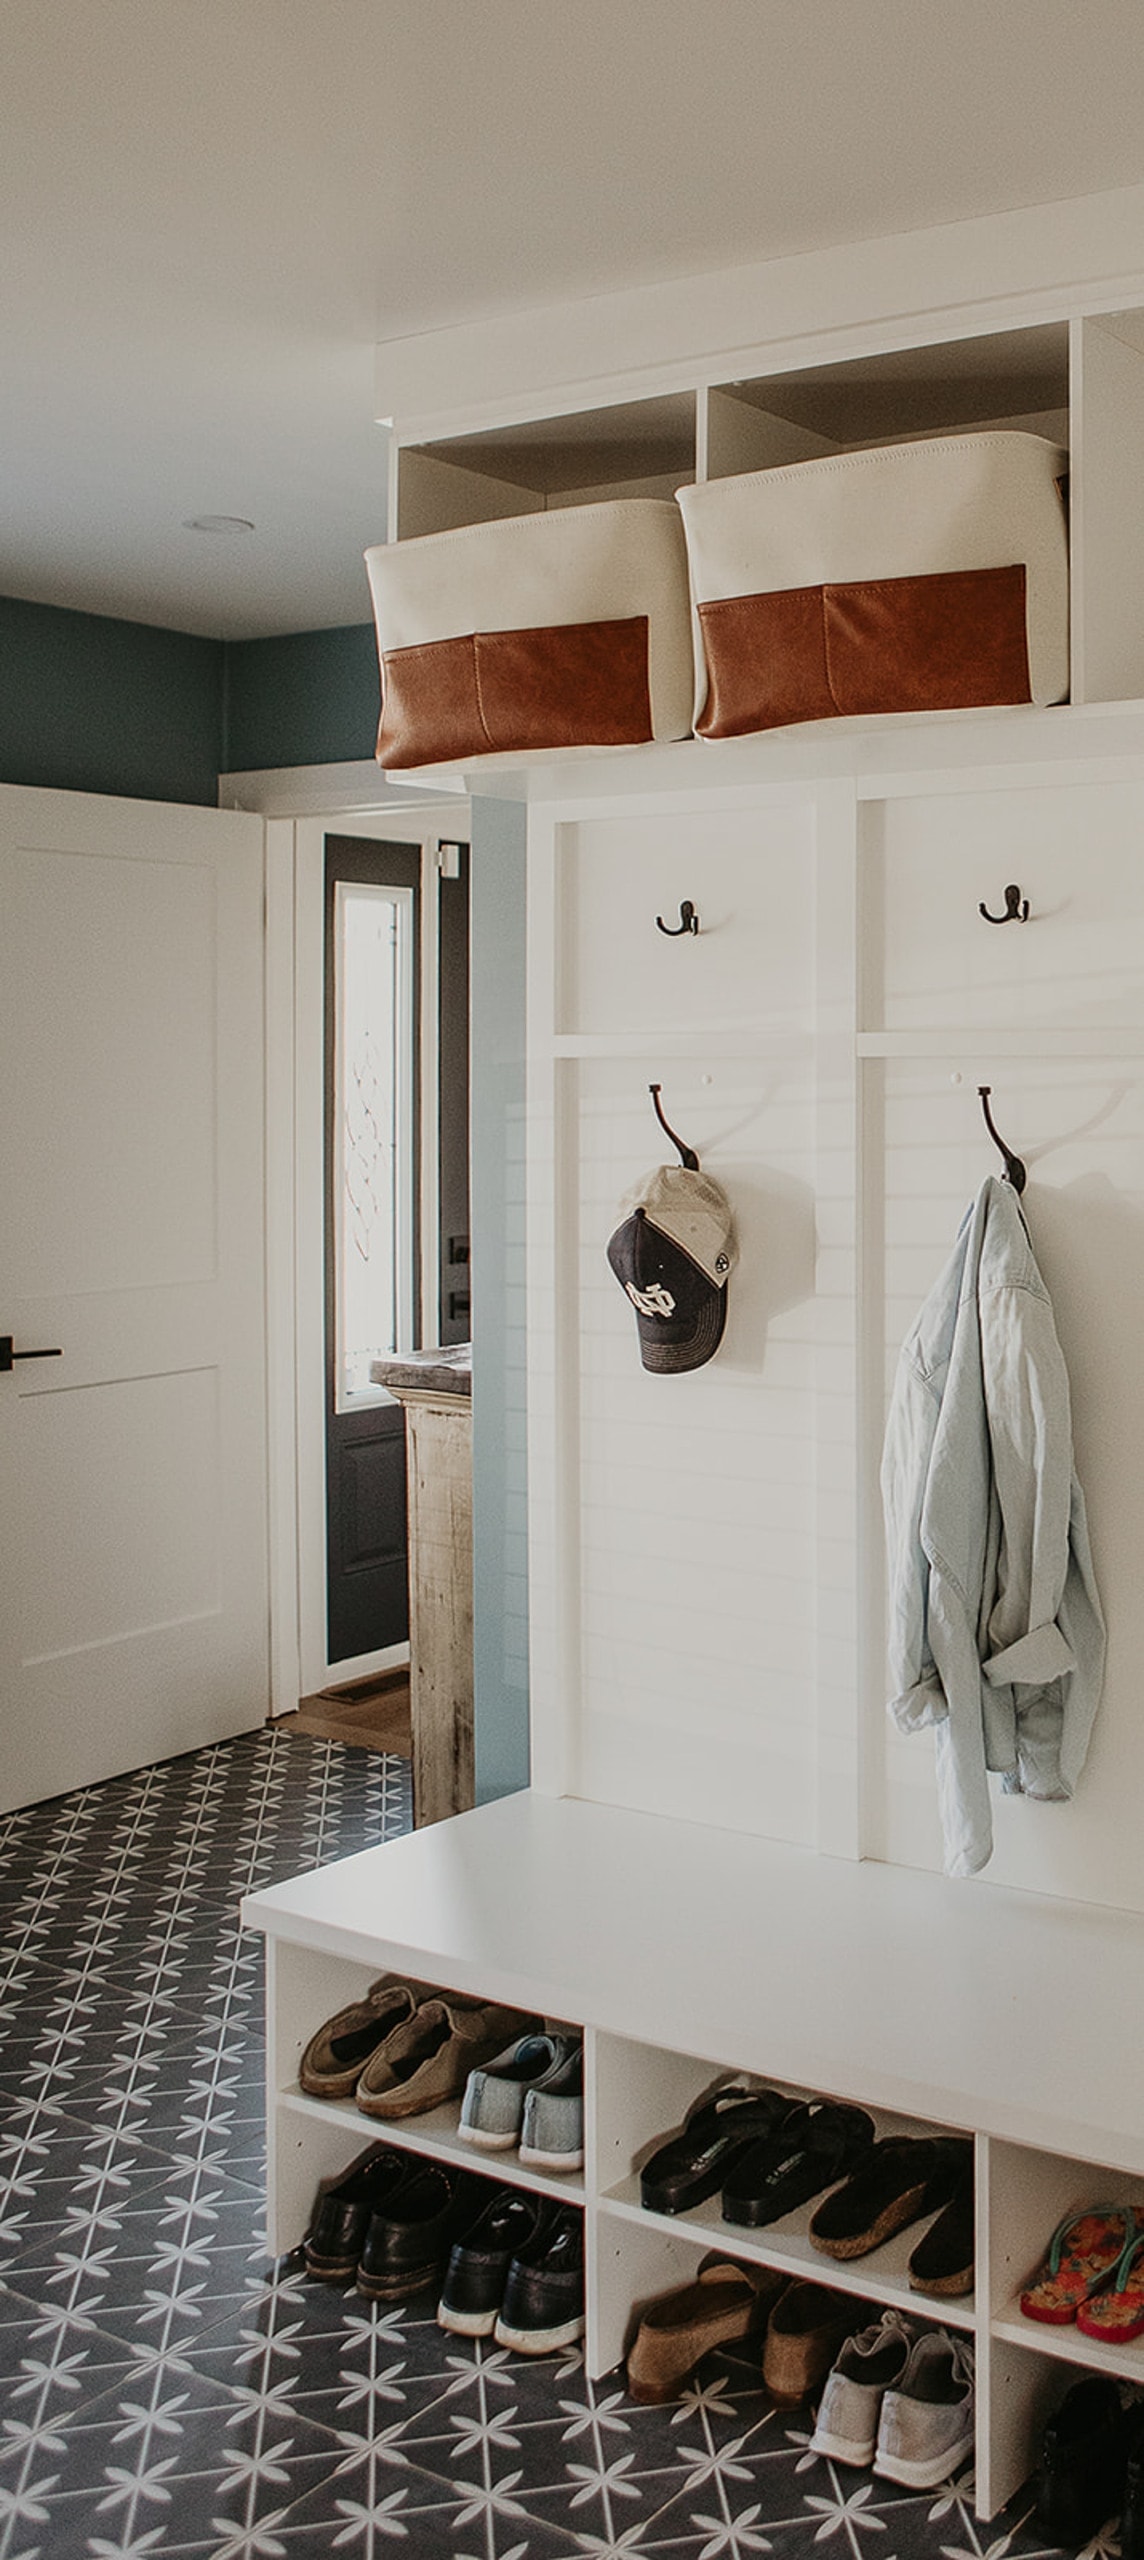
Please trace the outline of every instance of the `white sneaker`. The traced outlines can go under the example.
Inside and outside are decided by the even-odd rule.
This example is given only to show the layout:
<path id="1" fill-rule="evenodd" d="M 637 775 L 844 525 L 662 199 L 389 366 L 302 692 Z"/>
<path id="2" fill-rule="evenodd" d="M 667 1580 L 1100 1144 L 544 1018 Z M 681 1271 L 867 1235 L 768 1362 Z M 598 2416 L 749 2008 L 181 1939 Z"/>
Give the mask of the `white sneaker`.
<path id="1" fill-rule="evenodd" d="M 974 2449 L 973 2353 L 967 2341 L 933 2330 L 918 2337 L 898 2387 L 888 2389 L 882 2404 L 874 2466 L 878 2475 L 905 2486 L 927 2489 L 947 2480 Z"/>
<path id="2" fill-rule="evenodd" d="M 873 2463 L 884 2393 L 903 2378 L 917 2332 L 891 2307 L 876 2322 L 845 2340 L 825 2385 L 809 2450 L 856 2467 L 868 2467 Z"/>

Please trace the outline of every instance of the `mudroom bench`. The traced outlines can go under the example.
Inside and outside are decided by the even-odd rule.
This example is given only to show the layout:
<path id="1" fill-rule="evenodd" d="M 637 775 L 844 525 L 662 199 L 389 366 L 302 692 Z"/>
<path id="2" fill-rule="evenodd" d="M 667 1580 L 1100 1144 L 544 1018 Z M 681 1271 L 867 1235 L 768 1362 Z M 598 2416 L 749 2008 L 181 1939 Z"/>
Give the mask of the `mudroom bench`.
<path id="1" fill-rule="evenodd" d="M 585 2205 L 589 2372 L 599 2376 L 621 2361 L 635 2305 L 686 2277 L 708 2247 L 827 2280 L 879 2305 L 892 2302 L 970 2333 L 978 2356 L 978 2512 L 992 2516 L 1031 2470 L 1039 2427 L 1073 2364 L 1144 2383 L 1144 2343 L 1119 2349 L 1022 2319 L 1017 2295 L 1065 2209 L 1116 2197 L 1144 2204 L 1144 2051 L 1132 2028 L 1144 1965 L 1144 1922 L 1132 1914 L 877 1863 L 856 1862 L 675 1819 L 526 1791 L 247 1897 L 242 1918 L 267 1938 L 269 2246 L 279 2254 L 300 2241 L 318 2179 L 341 2170 L 378 2131 L 352 2104 L 310 2100 L 297 2087 L 298 2055 L 319 2022 L 389 1966 L 583 2027 L 587 2070 L 584 2178 L 527 2172 L 508 2153 L 487 2163 L 456 2140 L 457 2105 L 384 2129 L 387 2140 Z M 805 2236 L 810 2207 L 753 2236 L 720 2222 L 717 2200 L 671 2219 L 640 2205 L 638 2164 L 713 2080 L 745 2073 L 794 2090 L 860 2102 L 875 2114 L 878 2132 L 944 2129 L 976 2135 L 976 2294 L 931 2305 L 906 2282 L 917 2226 L 855 2262 L 825 2261 Z"/>

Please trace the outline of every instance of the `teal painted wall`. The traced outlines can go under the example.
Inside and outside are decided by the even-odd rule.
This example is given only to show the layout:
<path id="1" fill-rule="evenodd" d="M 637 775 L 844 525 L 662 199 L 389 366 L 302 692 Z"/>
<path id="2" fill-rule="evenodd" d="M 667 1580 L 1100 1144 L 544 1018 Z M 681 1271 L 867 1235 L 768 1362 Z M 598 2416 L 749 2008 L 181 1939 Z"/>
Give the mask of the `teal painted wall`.
<path id="1" fill-rule="evenodd" d="M 525 1272 L 525 928 L 526 808 L 476 796 L 471 813 L 471 1179 L 473 1339 L 474 1715 L 477 1801 L 481 1803 L 528 1786 L 529 1750 Z"/>
<path id="2" fill-rule="evenodd" d="M 220 642 L 148 626 L 0 597 L 0 780 L 19 784 L 207 804 L 215 803 L 223 735 L 225 652 Z"/>
<path id="3" fill-rule="evenodd" d="M 0 781 L 211 805 L 216 799 L 219 772 L 372 758 L 379 715 L 379 683 L 375 640 L 370 623 L 231 644 L 106 617 L 0 597 Z"/>
<path id="4" fill-rule="evenodd" d="M 301 764 L 367 760 L 373 758 L 380 708 L 378 661 L 372 623 L 226 645 L 226 701 L 222 771 L 241 772 Z"/>

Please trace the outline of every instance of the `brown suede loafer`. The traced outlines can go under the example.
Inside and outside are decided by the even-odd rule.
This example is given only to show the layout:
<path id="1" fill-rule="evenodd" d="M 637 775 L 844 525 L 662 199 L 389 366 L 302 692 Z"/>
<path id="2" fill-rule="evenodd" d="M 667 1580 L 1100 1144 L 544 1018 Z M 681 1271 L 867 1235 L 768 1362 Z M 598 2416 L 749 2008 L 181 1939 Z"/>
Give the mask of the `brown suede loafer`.
<path id="1" fill-rule="evenodd" d="M 365 2065 L 391 2031 L 411 2018 L 420 2002 L 428 1996 L 430 1987 L 387 1972 L 371 1984 L 363 1999 L 347 2005 L 324 2022 L 305 2046 L 299 2065 L 299 2085 L 306 2094 L 335 2101 L 352 2095 Z"/>
<path id="2" fill-rule="evenodd" d="M 633 2400 L 650 2406 L 676 2399 L 695 2366 L 708 2349 L 743 2338 L 762 2323 L 788 2280 L 783 2274 L 761 2267 L 748 2269 L 715 2256 L 700 2264 L 696 2281 L 660 2296 L 645 2307 L 627 2359 L 627 2389 Z"/>
<path id="3" fill-rule="evenodd" d="M 423 2001 L 413 2014 L 380 2044 L 360 2075 L 356 2088 L 356 2103 L 363 2112 L 383 2120 L 396 2120 L 426 2112 L 462 2091 L 470 2071 L 492 2059 L 507 2043 L 528 2032 L 540 2032 L 542 2021 L 511 2009 L 450 1994 L 441 1994 Z"/>

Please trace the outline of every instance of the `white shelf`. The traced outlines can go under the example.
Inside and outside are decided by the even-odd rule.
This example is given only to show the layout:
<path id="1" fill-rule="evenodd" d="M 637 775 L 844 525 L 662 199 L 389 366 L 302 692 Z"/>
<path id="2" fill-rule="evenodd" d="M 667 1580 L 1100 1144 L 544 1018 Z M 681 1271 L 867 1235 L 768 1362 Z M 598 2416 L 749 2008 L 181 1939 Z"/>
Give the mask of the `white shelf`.
<path id="1" fill-rule="evenodd" d="M 1133 1024 L 1089 1028 L 1058 1024 L 1010 1026 L 983 1023 L 945 1028 L 861 1032 L 855 1042 L 858 1058 L 897 1060 L 955 1059 L 967 1056 L 1033 1060 L 1063 1058 L 1144 1058 L 1144 1033 Z"/>
<path id="2" fill-rule="evenodd" d="M 808 2280 L 881 2304 L 891 2304 L 913 2315 L 973 2331 L 977 2317 L 973 2293 L 950 2299 L 924 2293 L 909 2284 L 907 2263 L 915 2245 L 937 2216 L 926 2216 L 858 2260 L 838 2261 L 816 2248 L 807 2233 L 810 2208 L 804 2208 L 761 2229 L 741 2227 L 722 2220 L 716 2198 L 679 2215 L 667 2216 L 648 2211 L 641 2203 L 638 2176 L 608 2191 L 600 2200 L 600 2214 L 675 2235 L 686 2233 L 706 2250 L 721 2249 L 729 2257 L 783 2270 L 794 2279 Z"/>
<path id="3" fill-rule="evenodd" d="M 450 2168 L 471 2171 L 499 2183 L 547 2195 L 572 2204 L 584 2203 L 584 2181 L 581 2172 L 564 2175 L 539 2173 L 521 2164 L 515 2147 L 493 2152 L 463 2141 L 458 2134 L 459 2106 L 453 2101 L 418 2116 L 391 2122 L 369 2116 L 350 2100 L 333 2102 L 310 2098 L 298 2088 L 283 2090 L 278 2102 L 285 2117 L 297 2117 L 356 2136 L 362 2144 L 383 2143 L 421 2154 Z"/>
<path id="4" fill-rule="evenodd" d="M 1073 2324 L 1058 2326 L 1024 2319 L 1015 2301 L 990 2325 L 993 2338 L 1083 2370 L 1103 2373 L 1144 2388 L 1144 2339 L 1115 2347 L 1079 2332 Z"/>
<path id="5" fill-rule="evenodd" d="M 814 1036 L 801 1032 L 774 1032 L 761 1017 L 753 1024 L 729 1025 L 724 1022 L 682 1030 L 677 1021 L 661 1029 L 652 1026 L 640 1033 L 610 1032 L 587 1034 L 557 1034 L 552 1043 L 552 1055 L 558 1059 L 640 1059 L 645 1057 L 691 1059 L 711 1057 L 800 1064 L 815 1056 Z"/>

